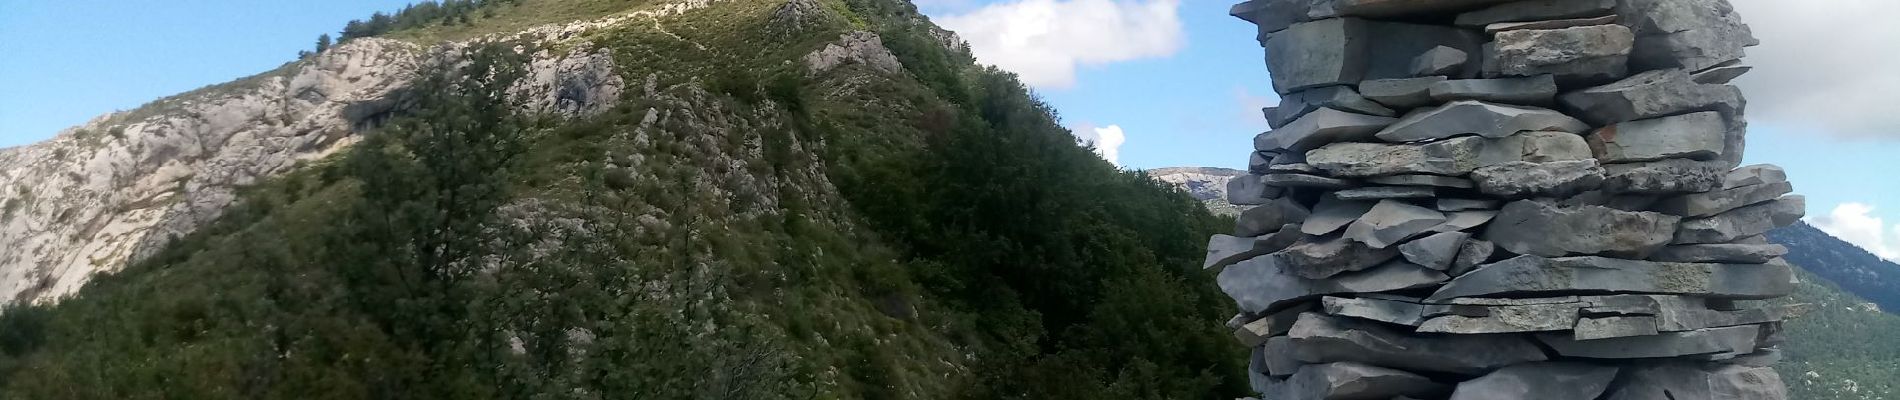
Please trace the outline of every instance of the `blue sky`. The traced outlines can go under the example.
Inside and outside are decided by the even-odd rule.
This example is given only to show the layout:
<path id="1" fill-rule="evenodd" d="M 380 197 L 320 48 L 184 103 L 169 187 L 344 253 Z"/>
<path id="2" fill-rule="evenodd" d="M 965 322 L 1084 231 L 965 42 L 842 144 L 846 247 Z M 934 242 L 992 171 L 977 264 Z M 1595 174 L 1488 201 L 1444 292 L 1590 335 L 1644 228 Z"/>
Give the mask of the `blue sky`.
<path id="1" fill-rule="evenodd" d="M 959 31 L 985 61 L 1020 73 L 1081 137 L 1111 145 L 1114 162 L 1129 168 L 1184 166 L 1243 167 L 1252 136 L 1266 129 L 1257 109 L 1276 103 L 1252 25 L 1227 16 L 1228 0 L 918 0 L 922 9 L 939 23 Z M 0 0 L 0 71 L 0 147 L 32 143 L 105 112 L 131 108 L 160 97 L 272 69 L 312 46 L 315 36 L 375 11 L 399 9 L 407 0 L 248 1 L 206 0 L 129 8 L 124 1 L 80 0 L 50 1 Z M 1738 83 L 1750 94 L 1752 124 L 1749 161 L 1780 164 L 1788 169 L 1800 192 L 1810 197 L 1810 220 L 1837 235 L 1894 258 L 1900 256 L 1900 111 L 1883 101 L 1900 90 L 1900 74 L 1886 74 L 1885 66 L 1900 65 L 1900 25 L 1879 20 L 1880 16 L 1900 14 L 1900 2 L 1885 0 L 1832 0 L 1833 7 L 1804 7 L 1782 0 L 1733 0 L 1764 42 L 1748 60 L 1759 69 Z"/>

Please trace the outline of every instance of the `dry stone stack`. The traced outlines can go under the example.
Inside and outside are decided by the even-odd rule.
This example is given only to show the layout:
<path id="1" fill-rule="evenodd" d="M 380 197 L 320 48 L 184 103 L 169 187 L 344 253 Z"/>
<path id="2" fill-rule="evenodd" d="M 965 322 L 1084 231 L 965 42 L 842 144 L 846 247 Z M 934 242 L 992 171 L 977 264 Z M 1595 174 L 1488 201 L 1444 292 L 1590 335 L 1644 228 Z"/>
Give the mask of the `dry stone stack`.
<path id="1" fill-rule="evenodd" d="M 1280 104 L 1263 111 L 1272 130 L 1255 138 L 1249 173 L 1229 183 L 1230 201 L 1247 206 L 1234 233 L 1211 239 L 1206 264 L 1242 311 L 1228 325 L 1252 352 L 1250 375 L 1254 389 L 1268 400 L 1501 399 L 1594 400 L 1786 399 L 1785 388 L 1773 369 L 1781 322 L 1804 309 L 1762 301 L 1789 295 L 1794 279 L 1785 248 L 1767 243 L 1760 235 L 1801 218 L 1805 206 L 1779 167 L 1739 166 L 1745 143 L 1744 98 L 1728 81 L 1746 72 L 1742 50 L 1757 43 L 1726 0 L 1251 0 L 1233 7 L 1233 15 L 1256 24 Z"/>

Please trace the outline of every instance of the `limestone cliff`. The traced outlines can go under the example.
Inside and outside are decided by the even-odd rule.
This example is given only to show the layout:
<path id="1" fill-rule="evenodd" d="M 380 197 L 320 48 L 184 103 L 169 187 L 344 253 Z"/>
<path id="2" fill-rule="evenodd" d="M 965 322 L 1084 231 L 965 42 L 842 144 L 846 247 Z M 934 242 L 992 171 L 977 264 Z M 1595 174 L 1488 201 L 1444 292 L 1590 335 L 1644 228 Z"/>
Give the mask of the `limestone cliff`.
<path id="1" fill-rule="evenodd" d="M 536 27 L 522 32 L 424 47 L 402 41 L 378 38 L 359 38 L 269 72 L 158 100 L 133 110 L 106 114 L 37 144 L 0 150 L 0 249 L 0 300 L 44 302 L 76 291 L 95 273 L 111 272 L 216 218 L 242 187 L 320 159 L 358 140 L 358 135 L 400 106 L 403 92 L 421 65 L 459 63 L 460 51 L 477 41 L 510 40 L 544 44 L 570 43 L 582 32 L 625 24 L 637 17 L 676 12 L 707 5 L 701 1 L 667 5 L 602 19 Z M 624 86 L 608 53 L 577 50 L 560 54 L 536 49 L 525 78 L 510 91 L 521 110 L 571 116 L 597 112 L 615 102 Z"/>

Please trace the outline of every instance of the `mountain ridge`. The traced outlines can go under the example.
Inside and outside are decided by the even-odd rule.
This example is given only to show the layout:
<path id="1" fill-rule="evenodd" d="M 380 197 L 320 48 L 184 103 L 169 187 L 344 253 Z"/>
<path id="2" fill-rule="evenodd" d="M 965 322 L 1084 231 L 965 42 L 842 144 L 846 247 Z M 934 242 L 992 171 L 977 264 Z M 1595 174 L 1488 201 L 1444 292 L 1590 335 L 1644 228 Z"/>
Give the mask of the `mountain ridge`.
<path id="1" fill-rule="evenodd" d="M 100 273 L 56 301 L 16 303 L 0 314 L 0 398 L 753 398 L 1232 398 L 1245 391 L 1244 362 L 1219 323 L 1235 313 L 1200 270 L 1201 238 L 1226 223 L 1179 190 L 1109 164 L 1082 146 L 1013 75 L 974 63 L 966 48 L 902 0 L 728 0 L 540 42 L 530 38 L 452 46 L 424 44 L 408 90 L 376 98 L 362 123 L 324 125 L 364 129 L 332 154 L 238 186 L 216 217 L 114 273 Z M 383 16 L 408 25 L 349 40 L 311 57 L 321 61 L 358 43 L 411 38 L 479 37 L 529 21 L 657 6 L 651 2 L 518 0 L 485 12 Z M 273 126 L 272 121 L 246 119 L 248 129 Z"/>

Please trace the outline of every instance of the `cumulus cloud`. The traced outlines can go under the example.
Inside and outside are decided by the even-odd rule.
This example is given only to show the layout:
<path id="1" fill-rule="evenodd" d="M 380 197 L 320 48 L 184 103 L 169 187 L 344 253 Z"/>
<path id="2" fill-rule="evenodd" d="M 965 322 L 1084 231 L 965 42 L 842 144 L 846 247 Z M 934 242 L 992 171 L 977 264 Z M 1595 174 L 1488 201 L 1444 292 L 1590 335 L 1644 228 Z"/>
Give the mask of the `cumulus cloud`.
<path id="1" fill-rule="evenodd" d="M 1892 23 L 1891 16 L 1900 15 L 1900 0 L 1731 0 L 1762 44 L 1751 48 L 1746 62 L 1757 69 L 1735 82 L 1747 92 L 1750 102 L 1749 112 L 1755 120 L 1851 138 L 1900 138 L 1900 113 L 1892 112 L 1891 95 L 1900 92 L 1900 75 L 1891 72 L 1900 62 L 1900 52 L 1893 51 L 1900 40 L 1900 24 Z"/>
<path id="2" fill-rule="evenodd" d="M 1890 260 L 1900 260 L 1900 223 L 1890 227 L 1882 219 L 1871 215 L 1875 207 L 1862 203 L 1849 202 L 1839 205 L 1826 216 L 1811 218 L 1811 224 L 1829 234 L 1865 249 L 1879 257 Z"/>
<path id="3" fill-rule="evenodd" d="M 1077 137 L 1078 142 L 1088 145 L 1093 145 L 1097 154 L 1110 163 L 1120 166 L 1119 157 L 1119 148 L 1126 142 L 1126 137 L 1121 127 L 1117 125 L 1110 125 L 1106 127 L 1095 127 L 1091 125 L 1085 124 L 1071 129 Z"/>
<path id="4" fill-rule="evenodd" d="M 934 19 L 942 26 L 955 31 L 968 42 L 978 60 L 1018 74 L 1025 83 L 1041 88 L 1065 88 L 1075 84 L 1076 67 L 1172 55 L 1184 45 L 1185 35 L 1178 14 L 1180 0 L 1024 0 L 991 5 L 966 13 Z"/>

